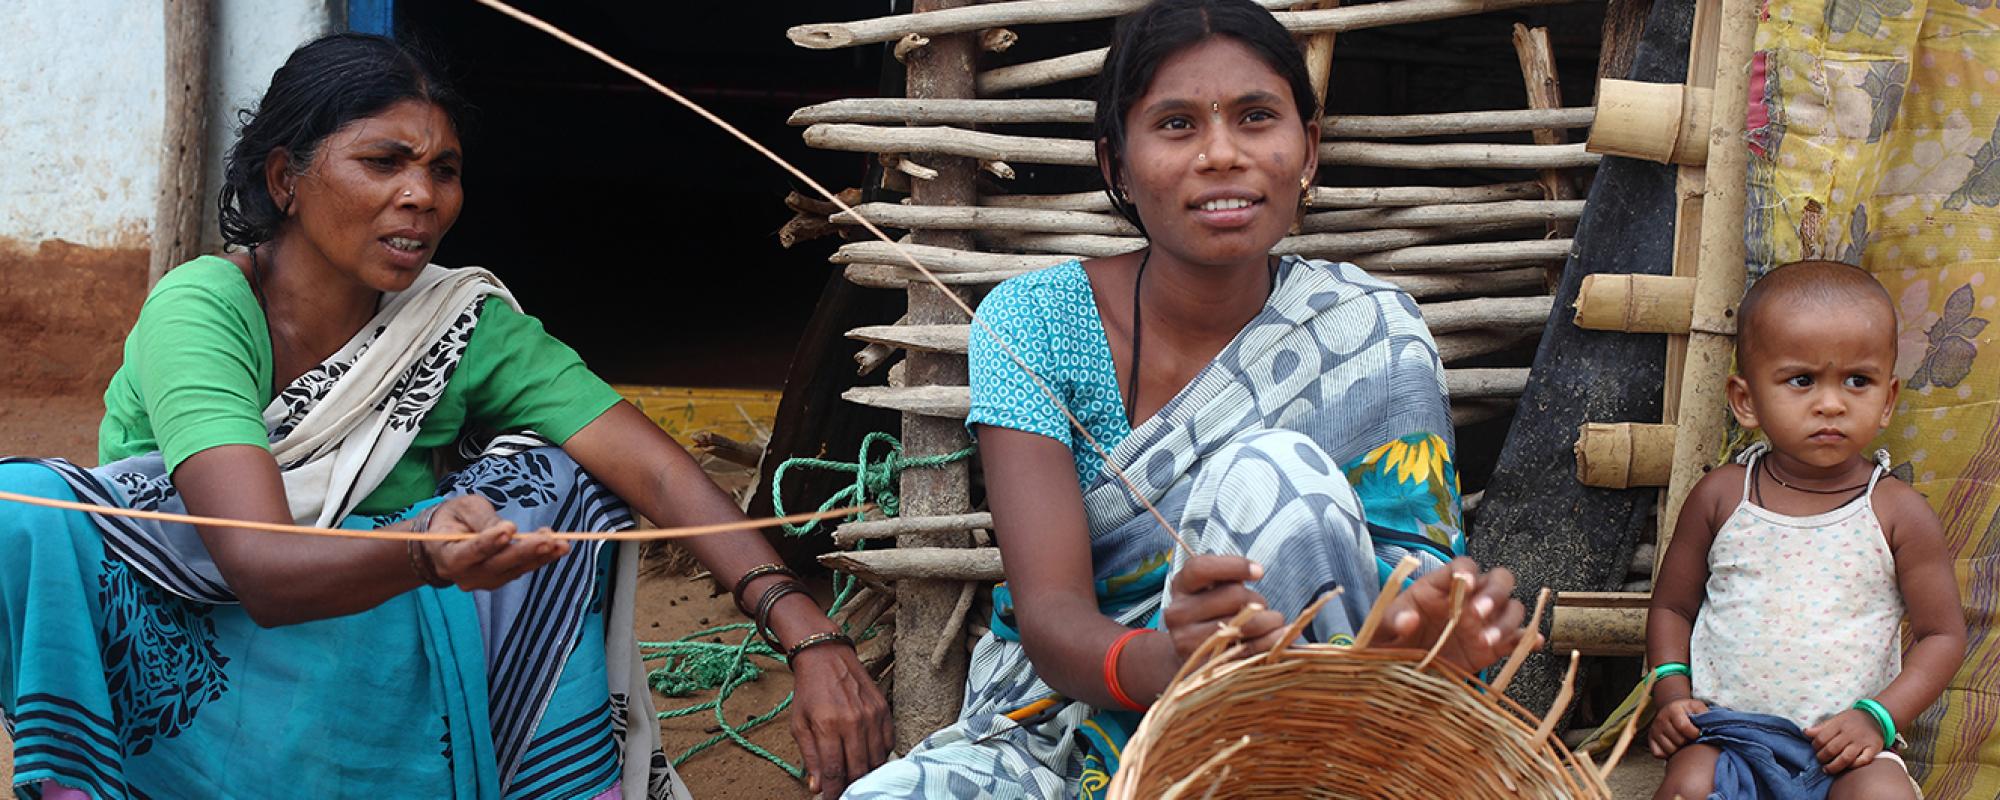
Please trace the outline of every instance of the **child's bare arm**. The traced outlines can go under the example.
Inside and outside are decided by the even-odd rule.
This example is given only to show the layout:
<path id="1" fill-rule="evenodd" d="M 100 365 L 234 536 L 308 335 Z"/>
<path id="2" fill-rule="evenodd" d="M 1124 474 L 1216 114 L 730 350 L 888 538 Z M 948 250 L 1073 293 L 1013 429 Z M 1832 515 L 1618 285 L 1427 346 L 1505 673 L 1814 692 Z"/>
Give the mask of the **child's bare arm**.
<path id="1" fill-rule="evenodd" d="M 1727 467 L 1713 471 L 1693 487 L 1677 519 L 1674 534 L 1656 576 L 1647 622 L 1647 665 L 1689 661 L 1692 627 L 1705 595 L 1708 551 L 1727 508 L 1734 504 L 1742 473 L 1740 468 Z M 1687 675 L 1673 675 L 1654 684 L 1651 697 L 1659 710 L 1647 739 L 1654 756 L 1666 758 L 1700 735 L 1689 717 L 1707 710 L 1693 695 L 1691 681 Z"/>
<path id="2" fill-rule="evenodd" d="M 1647 663 L 1687 662 L 1690 655 L 1690 641 L 1693 622 L 1703 602 L 1708 575 L 1707 556 L 1726 505 L 1735 502 L 1742 476 L 1742 468 L 1732 465 L 1711 471 L 1690 492 L 1677 519 L 1673 536 L 1654 581 L 1647 626 Z M 1670 688 L 1677 688 L 1680 696 L 1691 693 L 1686 677 L 1675 676 L 1654 686 L 1655 699 L 1671 696 Z"/>
<path id="3" fill-rule="evenodd" d="M 1901 675 L 1875 698 L 1886 707 L 1901 730 L 1939 698 L 1947 682 L 1960 668 L 1966 651 L 1967 633 L 1953 566 L 1946 550 L 1940 522 L 1923 497 L 1907 484 L 1885 480 L 1877 489 L 1875 503 L 1887 533 L 1905 606 L 1911 643 L 1905 654 Z"/>

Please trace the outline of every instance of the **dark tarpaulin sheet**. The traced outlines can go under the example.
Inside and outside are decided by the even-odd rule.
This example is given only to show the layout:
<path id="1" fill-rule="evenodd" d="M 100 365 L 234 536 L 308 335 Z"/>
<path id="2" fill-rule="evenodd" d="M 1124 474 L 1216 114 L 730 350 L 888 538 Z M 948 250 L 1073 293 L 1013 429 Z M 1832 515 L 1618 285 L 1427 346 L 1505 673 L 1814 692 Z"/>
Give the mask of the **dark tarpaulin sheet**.
<path id="1" fill-rule="evenodd" d="M 1470 553 L 1483 564 L 1507 566 L 1516 572 L 1520 597 L 1531 606 L 1535 592 L 1545 586 L 1556 591 L 1606 591 L 1620 586 L 1636 543 L 1654 531 L 1651 522 L 1657 489 L 1608 490 L 1585 487 L 1577 481 L 1573 445 L 1584 422 L 1660 422 L 1666 337 L 1583 330 L 1572 323 L 1572 311 L 1583 277 L 1593 274 L 1671 274 L 1676 167 L 1610 156 L 1599 165 L 1521 401 L 1483 500 L 1471 524 Z M 1649 82 L 1678 83 L 1684 80 L 1693 14 L 1693 0 L 1657 0 L 1650 12 L 1629 78 Z M 1544 710 L 1552 703 L 1568 659 L 1537 653 L 1524 668 L 1508 692 L 1531 709 Z"/>

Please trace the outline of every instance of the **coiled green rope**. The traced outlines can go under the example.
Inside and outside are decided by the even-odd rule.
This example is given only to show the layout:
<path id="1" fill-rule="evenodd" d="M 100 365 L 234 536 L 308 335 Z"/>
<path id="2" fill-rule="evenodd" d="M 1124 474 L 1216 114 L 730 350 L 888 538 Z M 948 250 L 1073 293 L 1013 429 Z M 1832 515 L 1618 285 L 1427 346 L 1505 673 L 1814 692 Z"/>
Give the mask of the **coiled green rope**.
<path id="1" fill-rule="evenodd" d="M 787 664 L 787 658 L 757 637 L 752 623 L 737 623 L 704 629 L 670 642 L 639 642 L 645 661 L 666 661 L 648 673 L 649 685 L 669 697 L 680 697 L 710 689 L 718 689 L 715 700 L 679 709 L 659 712 L 658 718 L 664 720 L 712 710 L 721 732 L 677 755 L 671 762 L 676 766 L 727 739 L 779 767 L 795 779 L 803 778 L 803 770 L 750 741 L 744 734 L 784 713 L 794 698 L 790 693 L 772 709 L 739 725 L 730 724 L 722 707 L 734 690 L 764 674 L 752 656 Z M 943 455 L 904 459 L 900 442 L 888 433 L 875 432 L 865 436 L 855 463 L 811 458 L 788 459 L 774 471 L 772 493 L 774 515 L 785 516 L 782 491 L 785 474 L 793 467 L 853 473 L 855 482 L 835 493 L 820 507 L 820 511 L 872 502 L 888 516 L 897 516 L 901 505 L 895 487 L 903 470 L 947 465 L 970 457 L 974 447 Z M 830 618 L 845 606 L 859 587 L 854 577 L 836 573 L 834 580 L 835 597 L 827 612 Z M 744 631 L 743 639 L 735 645 L 698 640 L 734 631 Z M 809 535 L 818 524 L 818 520 L 801 526 L 783 525 L 786 535 Z M 851 631 L 843 623 L 841 631 L 861 642 L 873 637 L 877 630 Z M 885 443 L 888 451 L 879 461 L 869 461 L 871 449 Z"/>

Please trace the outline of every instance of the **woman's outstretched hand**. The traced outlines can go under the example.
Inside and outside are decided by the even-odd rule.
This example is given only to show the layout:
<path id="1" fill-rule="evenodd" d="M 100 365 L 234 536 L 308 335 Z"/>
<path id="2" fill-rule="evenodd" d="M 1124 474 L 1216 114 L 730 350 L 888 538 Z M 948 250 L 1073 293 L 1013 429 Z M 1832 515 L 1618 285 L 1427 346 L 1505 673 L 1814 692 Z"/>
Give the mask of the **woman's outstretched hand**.
<path id="1" fill-rule="evenodd" d="M 426 531 L 437 533 L 477 533 L 477 537 L 461 540 L 424 542 L 423 547 L 437 576 L 467 591 L 494 589 L 568 554 L 571 548 L 569 542 L 544 535 L 548 530 L 528 535 L 518 535 L 514 523 L 499 517 L 490 503 L 479 495 L 465 495 L 445 500 L 429 512 Z"/>
<path id="2" fill-rule="evenodd" d="M 1263 567 L 1244 557 L 1229 555 L 1194 555 L 1189 558 L 1175 574 L 1170 586 L 1172 597 L 1162 616 L 1177 655 L 1183 663 L 1208 638 L 1243 609 L 1254 604 L 1259 610 L 1242 626 L 1242 641 L 1251 653 L 1264 652 L 1275 646 L 1287 622 L 1280 613 L 1267 607 L 1264 598 L 1245 584 L 1263 577 Z"/>
<path id="3" fill-rule="evenodd" d="M 1520 629 L 1527 612 L 1522 604 L 1511 596 L 1516 583 L 1511 571 L 1503 567 L 1484 572 L 1474 560 L 1460 556 L 1441 569 L 1425 574 L 1400 593 L 1389 609 L 1376 642 L 1384 646 L 1429 649 L 1436 643 L 1450 619 L 1454 580 L 1462 574 L 1470 580 L 1461 617 L 1438 656 L 1472 673 L 1492 665 L 1511 652 L 1525 632 Z"/>
<path id="4" fill-rule="evenodd" d="M 792 662 L 795 705 L 790 716 L 790 729 L 800 748 L 808 777 L 809 789 L 826 798 L 839 798 L 849 783 L 886 762 L 894 742 L 893 728 L 887 703 L 851 647 L 824 644 L 801 651 Z"/>

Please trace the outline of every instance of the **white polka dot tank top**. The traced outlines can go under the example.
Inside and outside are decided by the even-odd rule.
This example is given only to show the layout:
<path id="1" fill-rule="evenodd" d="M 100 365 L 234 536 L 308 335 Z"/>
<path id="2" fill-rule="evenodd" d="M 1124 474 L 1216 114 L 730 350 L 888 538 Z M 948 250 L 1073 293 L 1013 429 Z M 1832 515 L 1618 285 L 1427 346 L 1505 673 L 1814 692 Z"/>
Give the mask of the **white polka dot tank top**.
<path id="1" fill-rule="evenodd" d="M 1709 551 L 1706 597 L 1695 622 L 1690 648 L 1694 696 L 1713 706 L 1785 717 L 1805 729 L 1846 710 L 1858 699 L 1875 696 L 1899 674 L 1901 665 L 1900 621 L 1904 613 L 1893 557 L 1872 504 L 1872 490 L 1885 470 L 1877 467 L 1862 498 L 1826 513 L 1802 517 L 1780 514 L 1754 504 L 1749 497 L 1756 453 L 1748 454 L 1743 499 L 1718 531 Z"/>

